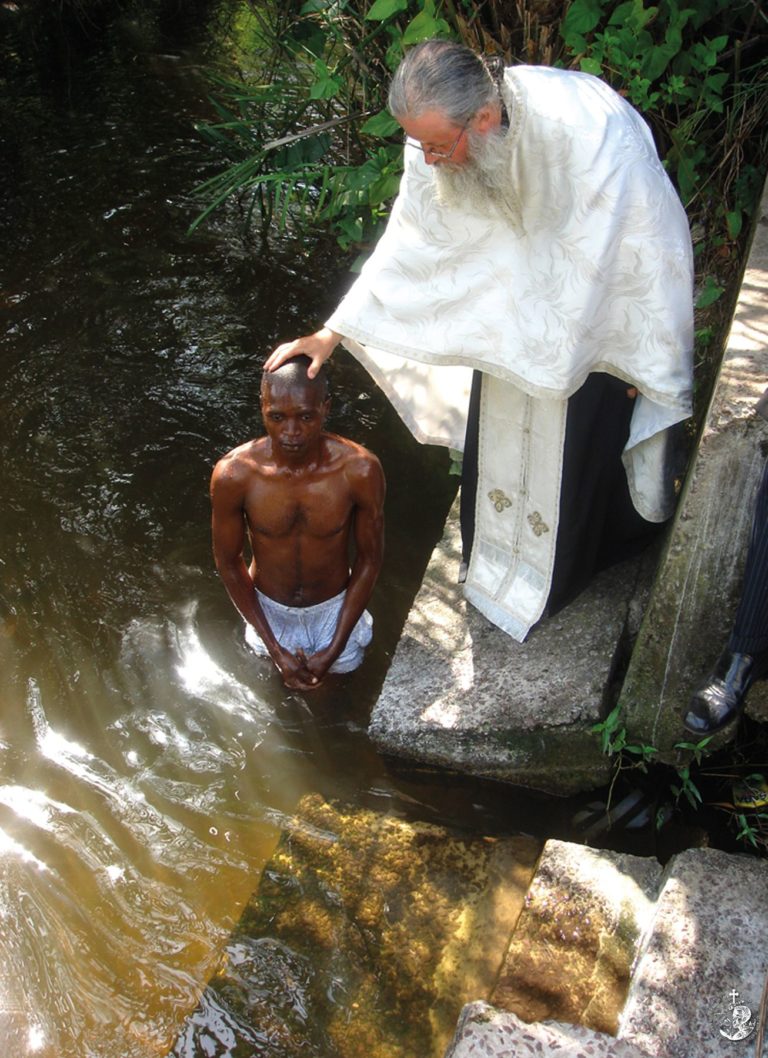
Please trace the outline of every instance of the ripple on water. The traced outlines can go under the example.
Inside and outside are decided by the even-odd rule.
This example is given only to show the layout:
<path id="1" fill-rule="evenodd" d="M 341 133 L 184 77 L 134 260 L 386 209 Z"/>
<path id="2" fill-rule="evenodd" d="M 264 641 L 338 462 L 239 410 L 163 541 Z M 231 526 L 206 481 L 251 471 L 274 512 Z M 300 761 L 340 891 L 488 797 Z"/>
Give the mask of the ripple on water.
<path id="1" fill-rule="evenodd" d="M 264 703 L 210 657 L 195 626 L 194 607 L 178 615 L 178 622 L 138 619 L 126 627 L 119 664 L 143 689 L 133 702 L 163 700 L 164 708 L 134 707 L 97 733 L 111 751 L 92 752 L 88 731 L 76 739 L 49 721 L 40 683 L 29 680 L 25 705 L 34 743 L 22 770 L 33 773 L 33 783 L 7 782 L 0 788 L 1 899 L 3 975 L 18 997 L 9 1029 L 30 1053 L 128 1058 L 154 1052 L 181 1014 L 192 1008 L 242 903 L 252 888 L 252 874 L 262 855 L 260 840 L 251 837 L 255 825 L 265 832 L 258 804 L 249 801 L 243 773 L 269 719 Z"/>

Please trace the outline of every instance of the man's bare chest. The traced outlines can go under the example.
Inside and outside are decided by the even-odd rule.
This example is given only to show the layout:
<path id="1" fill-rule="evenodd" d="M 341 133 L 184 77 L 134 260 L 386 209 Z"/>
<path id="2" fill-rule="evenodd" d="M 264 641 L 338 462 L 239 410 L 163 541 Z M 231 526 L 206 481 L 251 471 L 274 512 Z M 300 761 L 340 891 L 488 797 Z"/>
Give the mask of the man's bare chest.
<path id="1" fill-rule="evenodd" d="M 307 536 L 317 538 L 329 537 L 345 532 L 349 526 L 353 505 L 345 483 L 334 475 L 334 479 L 322 478 L 316 481 L 296 483 L 284 480 L 264 480 L 254 483 L 246 498 L 245 511 L 250 531 L 263 537 L 284 538 Z"/>

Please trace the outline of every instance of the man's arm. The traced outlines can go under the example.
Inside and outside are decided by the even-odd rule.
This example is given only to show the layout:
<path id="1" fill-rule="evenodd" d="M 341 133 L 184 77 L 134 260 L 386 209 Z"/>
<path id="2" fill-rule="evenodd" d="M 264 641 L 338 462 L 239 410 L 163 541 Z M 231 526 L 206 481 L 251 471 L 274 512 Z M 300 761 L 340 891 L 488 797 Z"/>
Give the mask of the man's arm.
<path id="1" fill-rule="evenodd" d="M 271 658 L 287 686 L 296 689 L 307 689 L 316 685 L 317 679 L 306 668 L 303 661 L 281 647 L 274 635 L 256 595 L 254 585 L 243 556 L 245 541 L 244 497 L 245 493 L 244 475 L 233 459 L 226 457 L 216 465 L 211 479 L 212 539 L 215 564 L 231 600 L 246 622 L 252 625 L 265 644 Z"/>
<path id="2" fill-rule="evenodd" d="M 365 609 L 381 569 L 383 556 L 385 479 L 379 460 L 368 452 L 359 459 L 351 472 L 353 476 L 352 488 L 355 501 L 353 532 L 356 552 L 347 588 L 334 635 L 329 646 L 306 659 L 306 669 L 321 680 L 344 649 L 351 633 Z"/>

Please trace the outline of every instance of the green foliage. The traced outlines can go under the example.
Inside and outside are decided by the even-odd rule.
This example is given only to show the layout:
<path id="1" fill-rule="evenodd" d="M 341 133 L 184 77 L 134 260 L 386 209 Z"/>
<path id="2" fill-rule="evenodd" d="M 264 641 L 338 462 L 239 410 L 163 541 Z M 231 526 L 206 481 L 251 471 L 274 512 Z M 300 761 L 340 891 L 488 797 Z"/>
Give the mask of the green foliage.
<path id="1" fill-rule="evenodd" d="M 619 704 L 603 720 L 592 727 L 592 732 L 600 736 L 602 752 L 616 759 L 617 766 L 614 782 L 619 771 L 629 768 L 639 768 L 644 772 L 658 755 L 658 749 L 650 744 L 630 742 Z M 691 807 L 696 808 L 702 803 L 701 793 L 691 774 L 691 763 L 700 764 L 712 736 L 695 743 L 680 742 L 674 747 L 687 753 L 687 758 L 674 767 L 674 779 L 669 782 L 669 788 L 676 804 L 683 797 Z M 656 814 L 657 827 L 661 825 L 669 815 L 662 807 Z"/>
<path id="2" fill-rule="evenodd" d="M 254 4 L 251 17 L 242 19 L 239 29 L 249 63 L 258 71 L 258 79 L 239 82 L 213 76 L 215 92 L 210 101 L 216 119 L 198 125 L 198 130 L 227 163 L 227 167 L 197 189 L 207 202 L 192 229 L 229 199 L 238 201 L 247 224 L 259 218 L 262 230 L 308 234 L 331 230 L 344 250 L 372 239 L 397 189 L 401 167 L 400 128 L 384 108 L 389 74 L 385 59 L 394 39 L 388 22 L 409 0 L 379 0 L 361 17 L 359 6 L 340 0 L 309 0 L 296 12 L 293 5 Z"/>
<path id="3" fill-rule="evenodd" d="M 388 81 L 408 44 L 451 31 L 434 0 L 376 0 L 370 6 L 345 0 L 307 0 L 296 13 L 294 5 L 253 4 L 251 17 L 242 19 L 239 29 L 249 63 L 258 71 L 258 79 L 239 82 L 213 77 L 215 93 L 210 100 L 216 118 L 197 127 L 228 164 L 225 169 L 197 189 L 207 202 L 192 229 L 228 200 L 237 199 L 248 223 L 259 216 L 262 228 L 305 233 L 332 231 L 343 249 L 369 242 L 378 230 L 398 186 L 402 166 L 401 129 L 385 108 Z"/>
<path id="4" fill-rule="evenodd" d="M 744 94 L 751 95 L 753 86 L 765 82 L 765 60 L 746 75 L 739 62 L 744 52 L 743 34 L 755 9 L 751 1 L 733 4 L 730 0 L 704 0 L 695 5 L 677 0 L 661 0 L 653 7 L 640 0 L 629 0 L 618 5 L 607 0 L 572 0 L 561 28 L 567 56 L 583 70 L 603 77 L 629 98 L 630 102 L 649 117 L 685 203 L 689 203 L 702 193 L 718 145 L 717 138 L 732 111 L 741 109 Z M 758 105 L 760 124 L 766 113 L 764 101 Z"/>
<path id="5" fill-rule="evenodd" d="M 716 807 L 725 812 L 737 841 L 764 854 L 768 852 L 768 803 L 768 783 L 765 771 L 750 771 L 747 775 L 742 774 L 746 767 L 754 766 L 754 760 L 738 761 L 738 753 L 737 758 L 725 773 L 719 773 L 720 777 L 731 780 L 729 800 L 716 802 Z M 752 750 L 758 748 L 760 739 L 757 746 L 751 746 Z M 765 768 L 764 760 L 760 766 Z"/>
<path id="6" fill-rule="evenodd" d="M 652 4 L 639 0 L 571 0 L 560 28 L 564 48 L 559 62 L 603 77 L 644 114 L 652 129 L 661 154 L 687 208 L 697 251 L 697 339 L 699 383 L 696 392 L 703 409 L 709 389 L 700 376 L 712 376 L 715 366 L 709 359 L 719 351 L 712 338 L 727 325 L 727 307 L 720 298 L 738 271 L 737 241 L 741 247 L 756 205 L 768 161 L 768 63 L 765 46 L 765 21 L 755 0 L 659 0 Z"/>
<path id="7" fill-rule="evenodd" d="M 680 782 L 670 784 L 670 788 L 678 801 L 683 795 L 690 805 L 695 809 L 702 803 L 702 796 L 697 786 L 690 776 L 690 764 L 678 765 L 677 772 Z"/>
<path id="8" fill-rule="evenodd" d="M 408 0 L 375 0 L 374 4 L 366 14 L 365 19 L 372 21 L 384 21 L 408 9 Z"/>
<path id="9" fill-rule="evenodd" d="M 768 812 L 756 812 L 749 815 L 743 812 L 739 812 L 734 815 L 737 824 L 736 837 L 737 841 L 747 844 L 756 849 L 765 849 L 768 844 Z"/>
<path id="10" fill-rule="evenodd" d="M 691 754 L 696 764 L 701 764 L 705 755 L 704 751 L 709 745 L 712 740 L 712 735 L 706 737 L 695 743 L 688 741 L 683 741 L 675 743 L 675 748 Z"/>
<path id="11" fill-rule="evenodd" d="M 712 275 L 707 275 L 701 287 L 696 300 L 696 307 L 701 309 L 707 307 L 712 304 L 720 298 L 724 291 L 724 287 L 718 283 Z"/>
<path id="12" fill-rule="evenodd" d="M 730 826 L 738 842 L 763 853 L 768 849 L 768 811 L 764 810 L 768 804 L 768 783 L 763 772 L 753 772 L 735 781 L 745 769 L 742 763 L 724 773 L 712 769 L 708 752 L 713 736 L 707 736 L 698 741 L 679 741 L 674 745 L 681 755 L 674 766 L 662 766 L 657 762 L 658 750 L 651 745 L 630 741 L 618 704 L 602 721 L 594 725 L 591 730 L 600 737 L 602 752 L 614 759 L 616 765 L 611 784 L 611 795 L 619 774 L 631 770 L 652 771 L 651 780 L 657 793 L 656 826 L 659 830 L 682 805 L 697 818 L 705 810 L 718 809 L 727 813 Z M 705 804 L 702 788 L 706 781 L 718 777 L 731 780 L 731 801 L 710 801 Z"/>
<path id="13" fill-rule="evenodd" d="M 680 7 L 676 0 L 663 0 L 656 6 L 646 7 L 642 0 L 632 0 L 616 5 L 595 0 L 576 0 L 571 5 L 562 27 L 562 35 L 568 49 L 578 56 L 581 70 L 619 81 L 621 89 L 638 109 L 646 111 L 672 104 L 694 104 L 721 113 L 724 109 L 723 92 L 731 74 L 718 66 L 719 57 L 730 41 L 727 34 L 700 39 L 700 19 L 691 7 Z M 713 15 L 727 7 L 726 3 L 709 4 Z M 707 5 L 699 5 L 699 16 Z"/>
<path id="14" fill-rule="evenodd" d="M 590 730 L 594 733 L 600 735 L 602 753 L 607 755 L 622 758 L 622 766 L 635 766 L 645 770 L 648 764 L 658 754 L 658 750 L 653 745 L 638 743 L 629 743 L 628 736 L 618 704 L 607 716 L 604 720 L 594 725 Z"/>
<path id="15" fill-rule="evenodd" d="M 722 296 L 737 263 L 736 243 L 744 238 L 762 183 L 768 151 L 768 61 L 761 43 L 758 5 L 752 0 L 624 0 L 574 0 L 564 5 L 559 22 L 543 23 L 534 5 L 468 0 L 307 0 L 303 4 L 245 3 L 240 32 L 248 67 L 257 73 L 237 83 L 214 80 L 213 119 L 199 127 L 227 167 L 199 189 L 207 204 L 195 225 L 228 200 L 238 200 L 247 223 L 259 217 L 262 228 L 297 233 L 332 232 L 344 250 L 369 245 L 382 225 L 401 173 L 400 128 L 385 109 L 389 78 L 409 45 L 433 36 L 456 36 L 478 50 L 503 53 L 508 61 L 546 61 L 600 75 L 646 115 L 669 171 L 688 209 L 697 250 L 697 331 L 700 365 L 717 349 L 714 340 L 726 309 Z M 708 387 L 698 385 L 703 401 Z"/>
<path id="16" fill-rule="evenodd" d="M 402 45 L 406 47 L 428 39 L 449 34 L 452 30 L 448 23 L 437 15 L 434 0 L 424 0 L 423 7 L 407 25 L 402 36 Z"/>

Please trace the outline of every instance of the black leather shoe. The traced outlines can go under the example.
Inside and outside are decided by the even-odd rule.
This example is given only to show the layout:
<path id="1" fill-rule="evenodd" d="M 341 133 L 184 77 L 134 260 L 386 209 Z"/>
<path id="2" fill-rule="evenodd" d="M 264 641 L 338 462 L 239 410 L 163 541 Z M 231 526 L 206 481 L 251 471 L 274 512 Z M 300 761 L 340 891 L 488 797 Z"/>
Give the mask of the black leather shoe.
<path id="1" fill-rule="evenodd" d="M 706 684 L 696 692 L 690 700 L 688 712 L 684 716 L 683 723 L 686 729 L 693 734 L 702 737 L 717 732 L 737 717 L 744 707 L 747 693 L 756 676 L 755 659 L 750 655 L 724 650 Z"/>

